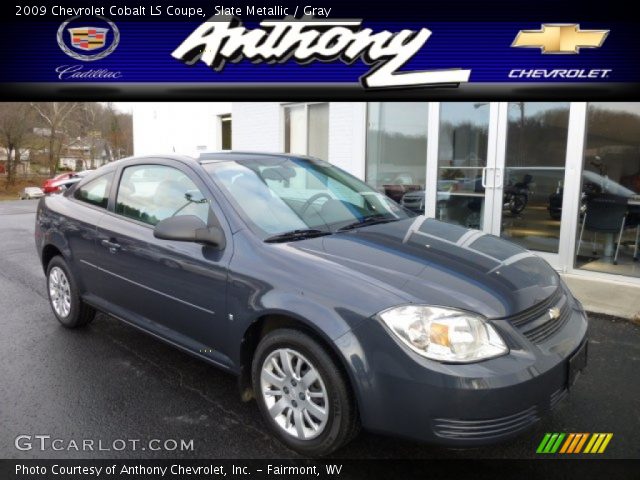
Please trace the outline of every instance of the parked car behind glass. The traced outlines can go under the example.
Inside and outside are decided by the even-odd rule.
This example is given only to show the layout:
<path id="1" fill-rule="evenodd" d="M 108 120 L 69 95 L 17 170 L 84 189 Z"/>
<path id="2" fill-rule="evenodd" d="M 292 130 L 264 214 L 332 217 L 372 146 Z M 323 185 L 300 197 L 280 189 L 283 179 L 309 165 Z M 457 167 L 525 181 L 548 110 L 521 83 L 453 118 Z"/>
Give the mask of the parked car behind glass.
<path id="1" fill-rule="evenodd" d="M 205 155 L 200 160 L 177 156 L 130 158 L 101 167 L 61 195 L 46 197 L 38 205 L 35 236 L 53 312 L 62 325 L 71 328 L 88 324 L 99 309 L 239 377 L 242 399 L 255 401 L 272 433 L 291 448 L 305 455 L 326 455 L 352 439 L 359 428 L 451 446 L 480 445 L 510 438 L 531 426 L 560 402 L 586 363 L 587 320 L 583 309 L 545 260 L 500 238 L 413 214 L 349 174 L 323 161 L 295 156 L 236 152 Z"/>

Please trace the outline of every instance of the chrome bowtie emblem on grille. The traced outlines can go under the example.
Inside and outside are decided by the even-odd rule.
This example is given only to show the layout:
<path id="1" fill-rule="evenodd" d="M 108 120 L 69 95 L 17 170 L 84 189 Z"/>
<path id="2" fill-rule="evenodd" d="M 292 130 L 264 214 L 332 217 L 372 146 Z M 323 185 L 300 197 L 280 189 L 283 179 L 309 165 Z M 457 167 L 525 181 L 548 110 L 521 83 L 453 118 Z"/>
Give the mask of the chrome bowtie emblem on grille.
<path id="1" fill-rule="evenodd" d="M 552 307 L 554 308 L 549 309 L 549 316 L 551 320 L 555 320 L 559 318 L 560 316 L 560 309 L 556 307 Z"/>

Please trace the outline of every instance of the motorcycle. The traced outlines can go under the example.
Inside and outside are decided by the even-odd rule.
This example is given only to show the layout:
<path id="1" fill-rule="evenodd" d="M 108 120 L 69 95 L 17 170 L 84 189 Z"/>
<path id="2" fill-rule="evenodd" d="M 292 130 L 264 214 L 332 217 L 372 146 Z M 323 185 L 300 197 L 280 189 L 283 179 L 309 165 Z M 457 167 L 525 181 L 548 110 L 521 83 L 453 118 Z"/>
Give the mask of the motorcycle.
<path id="1" fill-rule="evenodd" d="M 522 181 L 511 184 L 504 187 L 503 198 L 503 208 L 509 210 L 514 215 L 519 215 L 527 206 L 529 195 L 531 192 L 529 187 L 532 182 L 533 178 L 531 174 L 524 174 Z"/>

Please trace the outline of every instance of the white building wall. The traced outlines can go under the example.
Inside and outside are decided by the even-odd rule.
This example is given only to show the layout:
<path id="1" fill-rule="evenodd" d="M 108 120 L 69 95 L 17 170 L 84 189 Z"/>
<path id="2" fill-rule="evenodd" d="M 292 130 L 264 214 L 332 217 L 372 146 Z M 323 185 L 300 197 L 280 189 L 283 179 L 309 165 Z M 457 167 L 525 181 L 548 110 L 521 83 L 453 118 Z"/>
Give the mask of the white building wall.
<path id="1" fill-rule="evenodd" d="M 365 169 L 366 121 L 366 103 L 352 102 L 331 102 L 329 108 L 329 161 L 333 164 L 360 178 L 364 179 Z"/>
<path id="2" fill-rule="evenodd" d="M 283 106 L 287 103 L 277 102 L 234 102 L 232 106 L 232 120 L 233 150 L 280 152 L 284 151 L 284 141 Z M 366 103 L 358 102 L 331 102 L 329 106 L 329 161 L 339 167 L 359 177 L 364 179 L 365 167 L 366 109 Z"/>
<path id="3" fill-rule="evenodd" d="M 234 150 L 277 152 L 282 152 L 284 148 L 283 123 L 281 102 L 234 102 L 232 106 L 232 144 Z"/>
<path id="4" fill-rule="evenodd" d="M 134 155 L 173 153 L 196 155 L 201 151 L 216 151 L 221 149 L 220 115 L 232 113 L 232 149 L 237 150 L 282 152 L 284 148 L 283 102 L 233 102 L 159 103 L 138 103 L 133 106 Z M 331 102 L 329 106 L 329 161 L 362 179 L 365 174 L 366 102 Z"/>
<path id="5" fill-rule="evenodd" d="M 221 150 L 220 115 L 231 114 L 231 102 L 167 103 L 153 103 L 137 103 L 132 107 L 133 119 L 134 155 L 141 155 L 175 153 L 190 155 L 196 155 L 201 151 L 214 151 Z"/>

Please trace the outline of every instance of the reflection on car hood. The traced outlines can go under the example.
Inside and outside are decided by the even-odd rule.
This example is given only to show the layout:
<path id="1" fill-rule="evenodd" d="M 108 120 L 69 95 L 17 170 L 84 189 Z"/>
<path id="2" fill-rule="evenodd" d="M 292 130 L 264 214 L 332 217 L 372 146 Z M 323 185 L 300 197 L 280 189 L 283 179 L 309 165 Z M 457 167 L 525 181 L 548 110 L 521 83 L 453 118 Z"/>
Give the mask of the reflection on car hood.
<path id="1" fill-rule="evenodd" d="M 337 263 L 365 275 L 374 283 L 382 284 L 402 293 L 408 302 L 455 307 L 479 313 L 489 318 L 499 318 L 509 316 L 535 305 L 555 292 L 559 285 L 559 276 L 545 261 L 519 246 L 494 236 L 420 216 L 396 222 L 367 227 L 318 239 L 295 243 L 295 247 Z"/>

